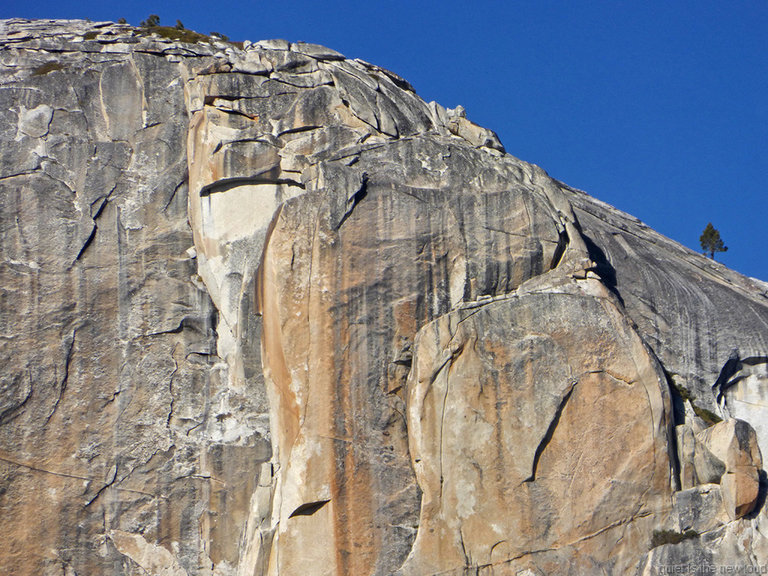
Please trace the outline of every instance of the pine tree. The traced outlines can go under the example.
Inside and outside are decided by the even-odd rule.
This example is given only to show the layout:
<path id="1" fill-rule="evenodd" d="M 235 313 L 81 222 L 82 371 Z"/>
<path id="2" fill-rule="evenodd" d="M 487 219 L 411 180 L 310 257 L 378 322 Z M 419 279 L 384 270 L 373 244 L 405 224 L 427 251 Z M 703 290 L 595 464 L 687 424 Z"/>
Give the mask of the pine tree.
<path id="1" fill-rule="evenodd" d="M 159 26 L 160 21 L 160 17 L 155 14 L 150 14 L 146 20 L 140 22 L 140 27 L 151 28 Z"/>
<path id="2" fill-rule="evenodd" d="M 726 252 L 728 248 L 721 239 L 719 231 L 713 227 L 712 222 L 708 223 L 700 237 L 700 243 L 704 254 L 713 259 L 716 252 Z"/>

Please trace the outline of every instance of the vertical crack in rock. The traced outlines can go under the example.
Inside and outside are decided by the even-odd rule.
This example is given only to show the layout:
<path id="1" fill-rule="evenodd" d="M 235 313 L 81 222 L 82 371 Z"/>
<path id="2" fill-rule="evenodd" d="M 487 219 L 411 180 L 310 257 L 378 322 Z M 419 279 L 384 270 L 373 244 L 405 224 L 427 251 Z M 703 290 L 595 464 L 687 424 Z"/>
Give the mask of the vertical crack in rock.
<path id="1" fill-rule="evenodd" d="M 463 527 L 459 526 L 459 541 L 461 549 L 462 554 L 464 558 L 464 568 L 470 568 L 472 563 L 470 558 L 467 552 L 465 542 L 463 531 Z"/>
<path id="2" fill-rule="evenodd" d="M 58 394 L 52 409 L 45 421 L 45 425 L 48 424 L 58 408 L 64 394 L 66 390 L 70 373 L 70 365 L 75 344 L 76 330 L 73 330 L 68 343 L 65 355 L 64 368 L 64 373 L 58 388 Z"/>
<path id="3" fill-rule="evenodd" d="M 356 206 L 365 198 L 368 192 L 367 188 L 368 180 L 368 173 L 363 173 L 361 177 L 361 183 L 359 188 L 351 197 L 348 201 L 347 209 L 334 229 L 339 230 L 345 222 L 351 215 Z"/>
<path id="4" fill-rule="evenodd" d="M 679 397 L 679 393 L 674 384 L 673 377 L 659 361 L 659 364 L 662 368 L 673 404 L 672 410 L 670 414 L 671 427 L 668 436 L 668 440 L 670 444 L 669 453 L 674 476 L 675 488 L 680 491 L 682 485 L 681 462 L 681 454 L 675 426 L 684 424 L 683 420 L 678 423 L 675 408 L 675 397 Z"/>
<path id="5" fill-rule="evenodd" d="M 184 186 L 188 184 L 188 172 L 185 173 L 185 178 L 178 183 L 173 189 L 163 207 L 164 214 L 168 209 L 175 198 L 179 190 Z"/>
<path id="6" fill-rule="evenodd" d="M 73 266 L 78 260 L 79 261 L 87 249 L 91 244 L 96 234 L 97 229 L 97 225 L 94 223 L 92 226 L 91 232 L 78 252 L 75 258 L 72 263 Z"/>
<path id="7" fill-rule="evenodd" d="M 94 204 L 100 202 L 96 211 L 92 218 L 92 225 L 91 230 L 88 236 L 70 265 L 70 268 L 81 259 L 86 251 L 91 245 L 96 235 L 98 228 L 97 221 L 103 212 L 117 186 L 113 186 L 109 193 L 95 201 L 91 205 L 91 209 L 93 208 Z"/>
<path id="8" fill-rule="evenodd" d="M 570 240 L 566 229 L 564 227 L 559 233 L 558 242 L 549 267 L 551 271 L 556 268 L 560 263 L 568 247 Z"/>
<path id="9" fill-rule="evenodd" d="M 100 497 L 102 493 L 112 486 L 113 486 L 116 480 L 118 471 L 118 466 L 116 463 L 111 469 L 107 480 L 103 486 L 98 490 L 94 496 L 87 501 L 84 505 L 85 508 L 89 507 L 94 502 Z"/>
<path id="10" fill-rule="evenodd" d="M 169 376 L 169 381 L 168 385 L 170 398 L 168 415 L 166 421 L 166 425 L 170 430 L 174 409 L 174 401 L 175 403 L 173 380 L 179 369 L 178 361 L 176 361 L 175 354 L 178 348 L 179 344 L 176 344 L 173 348 L 170 355 L 174 362 L 174 368 L 172 372 Z"/>
<path id="11" fill-rule="evenodd" d="M 563 411 L 575 388 L 577 381 L 572 381 L 568 389 L 562 398 L 544 436 L 536 448 L 532 465 L 531 475 L 522 482 L 529 483 L 536 481 L 536 474 L 540 458 L 547 446 L 550 442 L 559 423 Z"/>
<path id="12" fill-rule="evenodd" d="M 442 401 L 440 431 L 440 447 L 439 451 L 440 473 L 440 497 L 442 500 L 445 477 L 444 475 L 445 465 L 444 457 L 445 449 L 445 423 L 448 404 L 448 400 L 450 389 L 450 380 L 448 379 L 445 384 L 445 389 Z M 445 362 L 436 375 L 436 378 L 441 370 L 447 365 L 450 371 L 450 363 L 453 358 L 453 356 Z"/>

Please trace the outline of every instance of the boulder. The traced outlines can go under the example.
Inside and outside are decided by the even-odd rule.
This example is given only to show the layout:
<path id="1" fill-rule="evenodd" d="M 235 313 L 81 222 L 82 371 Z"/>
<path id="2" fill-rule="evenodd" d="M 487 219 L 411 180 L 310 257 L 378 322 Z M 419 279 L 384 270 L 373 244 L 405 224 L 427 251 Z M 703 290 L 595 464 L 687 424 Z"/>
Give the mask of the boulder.
<path id="1" fill-rule="evenodd" d="M 745 421 L 733 419 L 719 423 L 697 434 L 697 439 L 717 458 L 725 465 L 725 472 L 720 481 L 725 506 L 730 518 L 737 519 L 749 514 L 755 508 L 760 490 L 760 473 L 762 469 L 762 459 L 755 430 Z"/>
<path id="2" fill-rule="evenodd" d="M 423 327 L 416 339 L 413 368 L 408 383 L 408 426 L 410 451 L 422 496 L 419 532 L 402 574 L 463 574 L 467 566 L 497 570 L 503 575 L 534 566 L 547 573 L 552 562 L 568 556 L 567 568 L 576 574 L 603 570 L 624 573 L 634 564 L 636 547 L 647 546 L 649 515 L 660 521 L 672 497 L 672 470 L 669 456 L 670 400 L 663 372 L 609 297 L 596 297 L 579 283 L 568 292 L 538 291 L 452 312 Z"/>

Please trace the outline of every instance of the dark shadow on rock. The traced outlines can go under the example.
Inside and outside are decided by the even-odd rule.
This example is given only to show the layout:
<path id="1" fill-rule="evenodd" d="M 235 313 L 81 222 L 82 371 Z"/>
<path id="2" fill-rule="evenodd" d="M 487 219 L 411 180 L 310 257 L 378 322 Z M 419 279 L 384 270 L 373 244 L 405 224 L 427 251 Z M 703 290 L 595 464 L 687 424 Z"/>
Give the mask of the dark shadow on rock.
<path id="1" fill-rule="evenodd" d="M 759 514 L 764 506 L 768 495 L 768 475 L 765 470 L 760 470 L 759 475 L 759 489 L 755 507 L 748 515 L 744 516 L 745 519 L 750 520 L 756 518 Z"/>
<path id="2" fill-rule="evenodd" d="M 672 402 L 674 425 L 680 425 L 685 424 L 686 420 L 685 415 L 685 401 L 675 383 L 673 375 L 668 372 L 666 368 L 662 367 L 667 381 L 671 396 Z"/>
<path id="3" fill-rule="evenodd" d="M 586 246 L 590 258 L 595 264 L 594 270 L 600 277 L 605 285 L 618 299 L 623 307 L 625 305 L 624 301 L 617 287 L 617 280 L 616 271 L 608 259 L 604 251 L 588 236 L 581 230 L 579 230 Z"/>
<path id="4" fill-rule="evenodd" d="M 662 366 L 672 400 L 672 406 L 673 426 L 671 429 L 668 440 L 670 447 L 669 453 L 673 470 L 676 487 L 677 491 L 682 487 L 680 454 L 675 427 L 685 423 L 685 402 L 674 382 L 673 376 Z"/>

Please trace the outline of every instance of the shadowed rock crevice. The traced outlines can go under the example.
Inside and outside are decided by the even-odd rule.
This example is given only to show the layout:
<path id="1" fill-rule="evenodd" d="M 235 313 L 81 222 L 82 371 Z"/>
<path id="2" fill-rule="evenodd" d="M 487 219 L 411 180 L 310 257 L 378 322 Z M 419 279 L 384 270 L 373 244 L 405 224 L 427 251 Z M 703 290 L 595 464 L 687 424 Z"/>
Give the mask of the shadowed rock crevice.
<path id="1" fill-rule="evenodd" d="M 568 231 L 564 229 L 560 231 L 558 240 L 557 247 L 552 257 L 552 260 L 550 264 L 550 269 L 555 269 L 560 263 L 568 247 L 569 241 Z"/>
<path id="2" fill-rule="evenodd" d="M 727 361 L 723 366 L 715 382 L 712 386 L 712 390 L 716 395 L 716 400 L 719 405 L 726 391 L 726 389 L 736 383 L 729 380 L 739 371 L 741 362 L 738 350 L 733 349 Z"/>
<path id="3" fill-rule="evenodd" d="M 303 504 L 294 510 L 287 518 L 292 518 L 298 516 L 311 516 L 325 506 L 331 500 L 322 500 L 320 501 Z"/>
<path id="4" fill-rule="evenodd" d="M 749 373 L 742 373 L 742 369 L 746 367 L 753 369 L 762 365 L 768 364 L 768 357 L 764 356 L 753 356 L 741 359 L 738 350 L 733 350 L 728 360 L 721 370 L 715 383 L 712 387 L 714 393 L 716 393 L 716 399 L 719 405 L 727 391 L 749 377 Z"/>
<path id="5" fill-rule="evenodd" d="M 104 211 L 115 189 L 114 186 L 108 194 L 93 201 L 90 205 L 90 211 L 93 212 L 94 206 L 97 206 L 95 213 L 92 213 L 92 225 L 91 230 L 77 254 L 72 262 L 71 266 L 80 261 L 86 251 L 90 246 L 94 239 L 98 230 L 98 226 L 97 221 Z"/>
<path id="6" fill-rule="evenodd" d="M 252 177 L 242 177 L 219 180 L 200 189 L 199 195 L 203 197 L 215 194 L 224 193 L 235 188 L 246 185 L 285 185 L 298 188 L 303 190 L 305 187 L 302 183 L 295 180 L 284 178 L 276 178 L 254 176 Z"/>
<path id="7" fill-rule="evenodd" d="M 522 482 L 525 483 L 534 482 L 536 479 L 536 473 L 541 456 L 544 451 L 551 440 L 557 426 L 559 422 L 564 409 L 573 392 L 577 382 L 573 382 L 565 394 L 557 407 L 555 414 L 544 436 L 537 446 L 534 454 L 531 475 Z"/>
<path id="8" fill-rule="evenodd" d="M 675 489 L 680 490 L 682 486 L 681 471 L 681 452 L 677 435 L 674 431 L 676 426 L 685 425 L 686 421 L 686 414 L 684 401 L 674 382 L 673 376 L 662 366 L 672 405 L 672 410 L 670 416 L 671 423 L 670 427 L 672 431 L 668 436 L 669 446 L 668 451 L 673 472 Z"/>
<path id="9" fill-rule="evenodd" d="M 755 501 L 754 509 L 748 514 L 743 517 L 747 520 L 752 520 L 758 518 L 765 506 L 768 499 L 768 475 L 765 470 L 759 470 L 759 491 Z"/>
<path id="10" fill-rule="evenodd" d="M 589 257 L 595 264 L 594 270 L 600 277 L 603 283 L 616 297 L 623 307 L 625 303 L 618 289 L 617 282 L 616 271 L 603 250 L 587 235 L 581 230 L 581 236 L 588 250 Z"/>
<path id="11" fill-rule="evenodd" d="M 347 208 L 335 228 L 338 231 L 344 223 L 352 214 L 357 205 L 365 198 L 368 193 L 368 173 L 363 173 L 361 177 L 361 181 L 359 189 L 349 198 Z"/>
<path id="12" fill-rule="evenodd" d="M 75 257 L 73 264 L 81 259 L 81 258 L 95 237 L 98 226 L 94 223 L 91 231 L 87 238 Z"/>
<path id="13" fill-rule="evenodd" d="M 77 331 L 75 329 L 65 344 L 66 348 L 64 360 L 63 374 L 59 383 L 57 397 L 53 406 L 45 421 L 45 425 L 48 424 L 58 408 L 66 391 L 70 376 L 70 369 L 75 346 L 75 343 Z"/>

